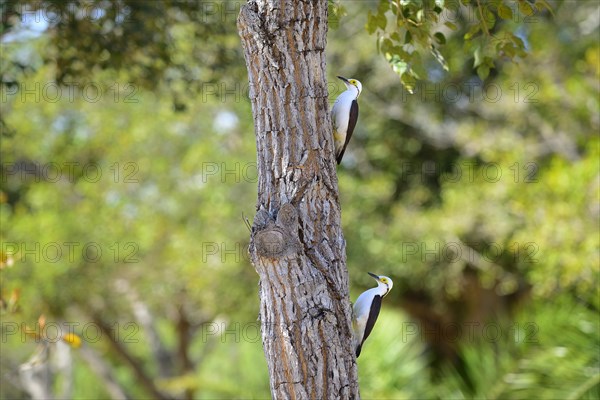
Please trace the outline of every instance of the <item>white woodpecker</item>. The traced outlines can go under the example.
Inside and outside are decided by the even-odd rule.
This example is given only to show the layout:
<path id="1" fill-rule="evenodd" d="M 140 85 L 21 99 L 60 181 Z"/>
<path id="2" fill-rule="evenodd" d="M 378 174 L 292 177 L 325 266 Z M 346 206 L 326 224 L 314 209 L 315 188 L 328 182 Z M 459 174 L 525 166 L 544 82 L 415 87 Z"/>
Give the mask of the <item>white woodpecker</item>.
<path id="1" fill-rule="evenodd" d="M 332 109 L 331 113 L 333 125 L 333 131 L 336 159 L 337 163 L 340 164 L 346 148 L 350 140 L 358 119 L 359 109 L 357 100 L 362 90 L 362 86 L 361 82 L 355 79 L 349 79 L 339 76 L 337 78 L 341 79 L 348 89 L 340 94 L 336 100 Z"/>
<path id="2" fill-rule="evenodd" d="M 372 331 L 380 311 L 382 300 L 393 287 L 393 282 L 388 276 L 379 276 L 369 272 L 368 274 L 378 282 L 378 287 L 370 289 L 364 292 L 359 296 L 354 305 L 353 312 L 354 348 L 355 346 L 356 357 L 360 356 L 362 345 Z"/>

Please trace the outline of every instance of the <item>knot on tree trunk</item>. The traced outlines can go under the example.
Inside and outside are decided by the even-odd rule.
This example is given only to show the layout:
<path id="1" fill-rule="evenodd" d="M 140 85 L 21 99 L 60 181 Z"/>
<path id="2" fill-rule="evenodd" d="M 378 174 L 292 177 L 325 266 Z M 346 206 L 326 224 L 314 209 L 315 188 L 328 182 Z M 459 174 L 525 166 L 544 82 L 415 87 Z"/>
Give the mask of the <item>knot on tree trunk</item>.
<path id="1" fill-rule="evenodd" d="M 301 247 L 298 237 L 298 213 L 292 204 L 286 203 L 279 209 L 276 220 L 264 209 L 259 210 L 255 218 L 254 225 L 253 245 L 256 249 L 257 256 L 275 259 L 296 254 L 300 251 Z"/>

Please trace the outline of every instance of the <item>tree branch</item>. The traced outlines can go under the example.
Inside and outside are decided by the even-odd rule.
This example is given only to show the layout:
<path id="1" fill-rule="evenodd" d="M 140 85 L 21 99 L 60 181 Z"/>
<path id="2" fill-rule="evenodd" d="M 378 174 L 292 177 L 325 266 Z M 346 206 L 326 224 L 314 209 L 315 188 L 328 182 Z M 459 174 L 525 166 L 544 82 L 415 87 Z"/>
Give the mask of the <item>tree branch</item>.
<path id="1" fill-rule="evenodd" d="M 153 380 L 144 370 L 142 366 L 142 362 L 134 357 L 120 341 L 116 340 L 110 326 L 96 313 L 92 314 L 92 319 L 94 322 L 101 330 L 104 336 L 109 338 L 108 342 L 115 351 L 132 369 L 139 382 L 154 398 L 164 400 L 169 398 L 161 392 L 156 386 Z"/>
<path id="2" fill-rule="evenodd" d="M 97 352 L 92 348 L 88 346 L 84 346 L 79 349 L 80 355 L 90 368 L 100 379 L 103 382 L 106 389 L 111 398 L 115 400 L 126 400 L 132 397 L 127 395 L 125 390 L 118 382 L 112 373 L 111 368 Z"/>
<path id="3" fill-rule="evenodd" d="M 148 340 L 149 345 L 153 356 L 158 367 L 159 375 L 160 378 L 166 378 L 174 375 L 172 358 L 170 353 L 162 341 L 155 326 L 154 318 L 147 305 L 141 299 L 137 292 L 126 279 L 119 279 L 115 282 L 115 286 L 119 292 L 125 296 L 129 303 L 136 320 L 142 327 Z"/>

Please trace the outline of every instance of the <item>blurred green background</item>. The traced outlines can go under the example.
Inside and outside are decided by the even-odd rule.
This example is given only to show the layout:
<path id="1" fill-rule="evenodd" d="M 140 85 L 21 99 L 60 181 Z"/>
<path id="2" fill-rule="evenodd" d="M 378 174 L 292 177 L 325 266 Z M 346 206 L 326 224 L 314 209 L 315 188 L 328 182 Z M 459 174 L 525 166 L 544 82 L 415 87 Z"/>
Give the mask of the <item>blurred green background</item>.
<path id="1" fill-rule="evenodd" d="M 247 257 L 248 231 L 242 216 L 253 217 L 256 197 L 256 153 L 246 71 L 235 23 L 241 2 L 181 2 L 164 0 L 105 2 L 2 2 L 2 112 L 0 213 L 2 324 L 0 393 L 4 399 L 25 397 L 25 371 L 49 367 L 50 392 L 72 398 L 270 398 L 268 376 L 258 329 L 258 278 Z M 451 69 L 447 73 L 435 63 L 426 64 L 428 79 L 418 82 L 414 94 L 407 93 L 365 29 L 368 11 L 377 8 L 377 2 L 353 1 L 331 13 L 327 55 L 330 102 L 344 89 L 336 74 L 362 80 L 359 122 L 338 174 L 352 299 L 374 284 L 367 271 L 390 276 L 396 285 L 385 300 L 380 318 L 358 361 L 361 393 L 364 398 L 600 399 L 599 246 L 600 8 L 596 1 L 551 2 L 555 16 L 545 12 L 524 22 L 509 22 L 528 47 L 529 55 L 515 63 L 498 61 L 486 81 L 479 80 L 462 38 L 469 24 L 446 34 L 447 42 L 442 51 Z M 63 346 L 70 331 L 82 338 L 83 345 Z"/>

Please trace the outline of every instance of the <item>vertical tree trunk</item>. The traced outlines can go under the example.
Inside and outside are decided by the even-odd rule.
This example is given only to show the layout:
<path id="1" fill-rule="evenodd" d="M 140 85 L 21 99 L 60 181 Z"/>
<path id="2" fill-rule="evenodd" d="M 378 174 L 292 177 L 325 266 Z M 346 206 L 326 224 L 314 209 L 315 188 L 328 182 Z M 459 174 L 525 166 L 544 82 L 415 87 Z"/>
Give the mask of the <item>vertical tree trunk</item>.
<path id="1" fill-rule="evenodd" d="M 275 399 L 308 399 L 359 398 L 357 370 L 352 348 L 351 315 L 345 259 L 345 245 L 341 228 L 326 78 L 325 50 L 327 27 L 327 1 L 254 0 L 243 6 L 238 20 L 249 76 L 258 155 L 258 212 L 254 220 L 250 249 L 252 261 L 260 277 L 260 312 L 263 344 L 270 374 L 271 393 Z"/>

